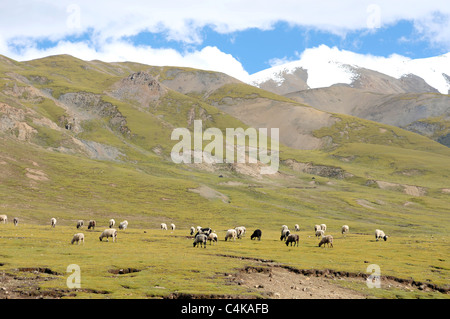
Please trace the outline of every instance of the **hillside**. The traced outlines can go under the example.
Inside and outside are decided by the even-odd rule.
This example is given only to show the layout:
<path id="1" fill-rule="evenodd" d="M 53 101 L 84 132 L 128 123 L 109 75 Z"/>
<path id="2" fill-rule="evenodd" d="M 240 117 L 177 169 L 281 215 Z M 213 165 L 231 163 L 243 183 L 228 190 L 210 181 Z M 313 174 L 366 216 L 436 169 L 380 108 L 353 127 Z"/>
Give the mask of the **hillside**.
<path id="1" fill-rule="evenodd" d="M 365 272 L 368 262 L 381 264 L 384 274 L 400 278 L 411 278 L 441 287 L 448 287 L 448 261 L 445 252 L 448 247 L 450 185 L 449 148 L 421 135 L 396 127 L 348 115 L 317 109 L 284 96 L 248 85 L 221 73 L 177 67 L 157 67 L 129 62 L 113 63 L 80 60 L 66 55 L 21 62 L 0 56 L 0 213 L 20 219 L 17 229 L 10 223 L 0 226 L 0 240 L 4 249 L 0 257 L 0 269 L 15 275 L 21 267 L 48 267 L 60 274 L 75 260 L 85 268 L 84 290 L 77 292 L 75 297 L 91 296 L 104 290 L 113 299 L 131 295 L 141 297 L 165 297 L 177 293 L 268 297 L 256 289 L 231 284 L 227 275 L 263 259 L 298 269 L 330 269 L 355 273 Z M 259 170 L 265 163 L 175 164 L 170 158 L 172 147 L 178 142 L 170 138 L 174 128 L 187 128 L 193 133 L 195 120 L 202 120 L 203 130 L 216 127 L 223 133 L 228 128 L 280 128 L 280 167 L 276 174 L 262 175 Z M 110 245 L 97 255 L 98 234 L 111 218 L 130 221 L 130 229 L 120 232 L 118 246 L 123 253 L 119 257 Z M 219 234 L 219 243 L 204 250 L 193 250 L 188 228 L 199 225 L 211 227 Z M 301 224 L 301 260 L 279 240 L 279 226 Z M 381 292 L 367 291 L 364 282 L 349 286 L 369 296 L 394 298 L 398 296 L 447 297 L 436 289 L 410 292 L 391 290 Z M 85 251 L 69 244 L 77 219 L 96 219 L 100 226 L 93 233 L 83 230 L 87 236 Z M 264 233 L 262 242 L 250 241 L 249 236 L 234 243 L 224 242 L 225 230 L 244 224 L 249 232 L 260 227 Z M 335 249 L 318 250 L 312 227 L 319 222 L 325 222 L 336 239 Z M 65 286 L 65 277 L 39 283 L 43 291 Z M 372 231 L 381 228 L 393 238 L 385 243 L 375 242 Z M 177 231 L 165 234 L 159 230 L 161 222 L 176 223 Z M 351 224 L 351 233 L 347 239 L 340 238 L 340 226 Z M 129 268 L 140 270 L 133 274 L 111 274 L 111 270 Z M 58 227 L 52 232 L 49 223 L 50 218 L 57 216 Z M 207 258 L 211 268 L 199 263 Z M 317 258 L 320 253 L 330 254 L 325 258 Z"/>

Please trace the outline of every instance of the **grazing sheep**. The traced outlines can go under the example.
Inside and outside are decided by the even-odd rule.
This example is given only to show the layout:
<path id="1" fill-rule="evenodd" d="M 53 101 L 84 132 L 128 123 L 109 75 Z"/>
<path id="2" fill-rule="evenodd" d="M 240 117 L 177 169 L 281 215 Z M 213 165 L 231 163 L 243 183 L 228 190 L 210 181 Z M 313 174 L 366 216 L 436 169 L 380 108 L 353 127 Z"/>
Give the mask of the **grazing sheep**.
<path id="1" fill-rule="evenodd" d="M 197 226 L 196 230 L 197 228 L 197 232 L 201 232 L 202 227 L 201 226 Z"/>
<path id="2" fill-rule="evenodd" d="M 255 239 L 253 238 L 258 238 L 258 240 L 261 240 L 262 233 L 260 229 L 256 229 L 251 236 L 251 240 Z"/>
<path id="3" fill-rule="evenodd" d="M 281 230 L 282 232 L 284 229 L 288 229 L 288 226 L 286 225 L 282 225 Z"/>
<path id="4" fill-rule="evenodd" d="M 324 248 L 326 243 L 329 248 L 330 244 L 332 248 L 333 246 L 333 237 L 330 235 L 326 235 L 325 237 L 324 235 L 319 243 L 319 247 L 321 247 L 321 245 L 324 245 Z"/>
<path id="5" fill-rule="evenodd" d="M 110 219 L 109 222 L 109 228 L 110 228 L 114 227 L 115 223 L 115 220 L 114 219 Z"/>
<path id="6" fill-rule="evenodd" d="M 244 236 L 246 229 L 244 226 L 237 226 L 239 227 L 235 227 L 235 229 L 237 233 L 237 238 L 240 239 Z"/>
<path id="7" fill-rule="evenodd" d="M 386 234 L 381 230 L 377 229 L 375 231 L 375 237 L 377 242 L 380 238 L 383 238 L 385 242 L 387 240 L 388 236 L 384 235 Z"/>
<path id="8" fill-rule="evenodd" d="M 83 227 L 84 225 L 84 221 L 82 220 L 78 220 L 77 223 L 76 228 L 78 229 Z"/>
<path id="9" fill-rule="evenodd" d="M 171 225 L 170 225 L 172 230 L 175 230 L 176 227 L 175 224 L 171 223 Z"/>
<path id="10" fill-rule="evenodd" d="M 324 224 L 321 224 L 320 226 L 322 231 L 323 230 L 325 232 L 327 228 L 328 227 Z"/>
<path id="11" fill-rule="evenodd" d="M 119 224 L 119 228 L 120 230 L 124 230 L 127 229 L 128 223 L 128 222 L 129 221 L 125 220 L 123 221 Z"/>
<path id="12" fill-rule="evenodd" d="M 51 226 L 54 228 L 56 225 L 57 220 L 55 218 L 51 218 Z"/>
<path id="13" fill-rule="evenodd" d="M 315 233 L 317 230 L 321 230 L 321 225 L 315 225 L 314 228 Z"/>
<path id="14" fill-rule="evenodd" d="M 324 236 L 324 231 L 322 230 L 317 230 L 315 234 L 315 236 L 319 238 Z"/>
<path id="15" fill-rule="evenodd" d="M 3 222 L 4 224 L 7 223 L 7 215 L 0 215 L 0 222 Z"/>
<path id="16" fill-rule="evenodd" d="M 77 242 L 77 244 L 80 244 L 80 240 L 84 245 L 84 234 L 82 233 L 77 233 L 76 235 L 75 233 L 72 239 L 71 244 L 74 244 L 74 242 Z"/>
<path id="17" fill-rule="evenodd" d="M 207 239 L 210 243 L 211 246 L 212 242 L 216 242 L 218 241 L 218 237 L 217 234 L 212 232 L 212 233 L 209 234 L 207 238 Z"/>
<path id="18" fill-rule="evenodd" d="M 296 223 L 294 227 L 295 231 L 299 231 L 300 229 L 299 230 L 299 225 L 297 224 Z"/>
<path id="19" fill-rule="evenodd" d="M 19 222 L 19 220 L 16 216 L 13 220 L 14 226 L 17 226 Z"/>
<path id="20" fill-rule="evenodd" d="M 232 240 L 231 239 L 235 240 L 237 236 L 237 233 L 235 229 L 229 229 L 226 234 L 225 239 L 226 242 L 227 240 L 228 239 Z"/>
<path id="21" fill-rule="evenodd" d="M 283 240 L 284 239 L 285 241 L 290 234 L 290 230 L 286 228 L 287 229 L 282 230 L 282 231 L 281 235 L 280 240 Z"/>
<path id="22" fill-rule="evenodd" d="M 167 225 L 165 223 L 161 223 L 160 228 L 163 230 L 167 230 Z"/>
<path id="23" fill-rule="evenodd" d="M 290 245 L 288 244 L 290 243 L 292 247 L 292 243 L 294 243 L 294 247 L 296 244 L 298 248 L 299 239 L 299 235 L 295 234 L 289 234 L 286 240 L 286 246 Z"/>
<path id="24" fill-rule="evenodd" d="M 91 228 L 94 230 L 96 225 L 96 221 L 94 220 L 90 220 L 88 224 L 88 229 L 92 229 Z"/>
<path id="25" fill-rule="evenodd" d="M 102 239 L 106 237 L 106 238 L 109 243 L 109 237 L 112 237 L 114 243 L 117 239 L 117 230 L 113 228 L 108 228 L 110 229 L 105 229 L 99 237 L 99 240 L 102 241 Z"/>
<path id="26" fill-rule="evenodd" d="M 195 229 L 196 228 L 192 227 L 190 229 L 190 235 L 193 235 L 195 231 Z"/>
<path id="27" fill-rule="evenodd" d="M 343 225 L 341 231 L 342 235 L 346 236 L 344 235 L 349 232 L 349 226 L 347 225 Z"/>
<path id="28" fill-rule="evenodd" d="M 212 229 L 208 227 L 206 228 L 200 228 L 198 231 L 198 233 L 207 235 L 207 236 L 212 233 Z"/>
<path id="29" fill-rule="evenodd" d="M 204 246 L 202 247 L 206 248 L 207 238 L 208 237 L 204 234 L 198 234 L 195 238 L 193 243 L 193 247 L 200 246 Z"/>

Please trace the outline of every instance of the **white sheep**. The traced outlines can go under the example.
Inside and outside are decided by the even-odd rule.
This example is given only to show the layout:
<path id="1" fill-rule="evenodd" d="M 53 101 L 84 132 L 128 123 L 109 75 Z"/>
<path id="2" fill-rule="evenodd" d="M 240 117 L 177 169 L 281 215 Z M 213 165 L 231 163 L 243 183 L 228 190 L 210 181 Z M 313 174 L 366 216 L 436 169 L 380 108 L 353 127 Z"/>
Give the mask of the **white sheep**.
<path id="1" fill-rule="evenodd" d="M 102 241 L 102 239 L 106 237 L 106 238 L 109 243 L 109 237 L 112 237 L 114 243 L 117 239 L 117 230 L 113 228 L 108 228 L 110 229 L 105 229 L 99 237 L 99 240 Z"/>
<path id="2" fill-rule="evenodd" d="M 296 224 L 294 226 L 295 231 L 299 231 L 300 229 L 299 230 L 299 226 L 300 225 Z"/>
<path id="3" fill-rule="evenodd" d="M 386 234 L 381 230 L 377 229 L 375 231 L 375 237 L 377 242 L 380 238 L 383 238 L 385 242 L 387 240 L 388 236 L 384 235 Z"/>
<path id="4" fill-rule="evenodd" d="M 17 226 L 19 222 L 19 220 L 16 216 L 13 220 L 14 226 Z"/>
<path id="5" fill-rule="evenodd" d="M 76 228 L 78 229 L 83 227 L 84 225 L 84 221 L 82 220 L 78 220 L 77 223 Z"/>
<path id="6" fill-rule="evenodd" d="M 83 242 L 84 245 L 84 234 L 82 233 L 78 233 L 74 234 L 74 235 L 72 239 L 71 244 L 74 244 L 74 242 L 77 242 L 77 244 L 80 244 L 80 242 Z"/>
<path id="7" fill-rule="evenodd" d="M 120 230 L 124 230 L 127 229 L 128 223 L 128 222 L 129 221 L 125 220 L 123 221 L 119 224 L 119 228 Z"/>
<path id="8" fill-rule="evenodd" d="M 115 223 L 115 220 L 114 219 L 110 219 L 109 222 L 109 228 L 110 228 L 114 227 Z"/>
<path id="9" fill-rule="evenodd" d="M 314 228 L 315 233 L 317 230 L 321 230 L 321 225 L 315 225 Z"/>
<path id="10" fill-rule="evenodd" d="M 7 222 L 7 218 L 8 220 L 7 215 L 3 215 L 5 214 L 1 215 L 0 216 L 0 222 L 3 222 L 5 225 Z"/>
<path id="11" fill-rule="evenodd" d="M 193 243 L 193 247 L 200 246 L 204 246 L 202 247 L 206 248 L 207 238 L 208 237 L 204 234 L 198 234 L 195 238 Z"/>
<path id="12" fill-rule="evenodd" d="M 324 231 L 322 230 L 317 230 L 315 234 L 316 237 L 321 238 L 323 235 L 324 237 Z"/>
<path id="13" fill-rule="evenodd" d="M 163 230 L 167 230 L 167 224 L 165 223 L 161 223 L 160 228 Z"/>
<path id="14" fill-rule="evenodd" d="M 331 244 L 332 249 L 333 247 L 333 237 L 330 235 L 326 235 L 325 237 L 324 235 L 319 243 L 319 247 L 321 247 L 321 245 L 324 245 L 324 248 L 326 243 L 329 248 Z"/>
<path id="15" fill-rule="evenodd" d="M 281 235 L 280 240 L 283 240 L 284 239 L 285 241 L 290 234 L 290 230 L 288 228 L 284 228 L 281 233 Z"/>
<path id="16" fill-rule="evenodd" d="M 193 235 L 195 231 L 195 228 L 192 226 L 190 229 L 190 235 Z"/>
<path id="17" fill-rule="evenodd" d="M 209 234 L 207 238 L 207 239 L 210 243 L 211 246 L 212 242 L 216 242 L 218 241 L 218 237 L 216 233 L 213 232 Z"/>
<path id="18" fill-rule="evenodd" d="M 235 227 L 236 232 L 237 234 L 237 238 L 241 239 L 244 235 L 246 231 L 246 228 L 243 226 L 237 226 L 239 227 Z"/>
<path id="19" fill-rule="evenodd" d="M 56 218 L 51 218 L 51 226 L 54 228 L 55 227 L 57 222 Z"/>
<path id="20" fill-rule="evenodd" d="M 176 227 L 175 224 L 171 223 L 171 225 L 170 225 L 172 230 L 175 230 Z"/>
<path id="21" fill-rule="evenodd" d="M 344 235 L 349 232 L 349 226 L 347 225 L 343 225 L 341 231 L 342 235 L 346 236 Z"/>
<path id="22" fill-rule="evenodd" d="M 196 228 L 198 233 L 199 232 L 200 234 L 202 227 L 201 226 L 197 226 Z"/>
<path id="23" fill-rule="evenodd" d="M 327 228 L 326 224 L 321 224 L 320 226 L 322 231 L 323 230 L 325 232 Z"/>
<path id="24" fill-rule="evenodd" d="M 229 229 L 226 234 L 225 239 L 226 242 L 227 240 L 228 239 L 232 240 L 230 239 L 236 240 L 237 234 L 236 230 L 234 229 Z"/>
<path id="25" fill-rule="evenodd" d="M 288 226 L 286 225 L 282 225 L 281 230 L 282 233 L 284 229 L 288 229 Z"/>

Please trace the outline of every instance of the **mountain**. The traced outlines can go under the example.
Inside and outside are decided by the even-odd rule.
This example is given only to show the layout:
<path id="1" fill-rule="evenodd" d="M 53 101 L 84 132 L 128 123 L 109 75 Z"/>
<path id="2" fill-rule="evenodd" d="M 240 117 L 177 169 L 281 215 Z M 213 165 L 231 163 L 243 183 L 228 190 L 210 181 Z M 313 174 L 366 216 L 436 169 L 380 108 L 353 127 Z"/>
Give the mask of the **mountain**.
<path id="1" fill-rule="evenodd" d="M 429 134 L 430 125 L 425 135 L 448 146 L 450 119 L 450 83 L 448 74 L 450 73 L 450 53 L 438 57 L 414 60 L 397 58 L 387 59 L 378 63 L 371 61 L 365 61 L 354 55 L 346 56 L 338 55 L 332 50 L 321 49 L 321 55 L 315 56 L 306 55 L 299 60 L 281 65 L 253 74 L 248 83 L 275 93 L 283 95 L 300 103 L 307 104 L 324 111 L 352 115 L 366 119 L 407 129 L 423 135 L 425 131 L 416 128 L 427 119 L 434 119 L 433 133 Z M 360 61 L 361 65 L 353 64 Z M 374 69 L 369 69 L 367 65 Z"/>

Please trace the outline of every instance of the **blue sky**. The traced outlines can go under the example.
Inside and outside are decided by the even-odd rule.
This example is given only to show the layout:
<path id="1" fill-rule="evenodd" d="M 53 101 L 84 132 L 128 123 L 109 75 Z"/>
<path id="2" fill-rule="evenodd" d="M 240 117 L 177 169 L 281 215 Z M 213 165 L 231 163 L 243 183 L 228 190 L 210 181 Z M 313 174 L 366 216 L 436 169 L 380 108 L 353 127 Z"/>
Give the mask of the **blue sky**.
<path id="1" fill-rule="evenodd" d="M 128 60 L 154 65 L 180 65 L 221 71 L 242 79 L 246 76 L 281 63 L 297 60 L 305 50 L 324 45 L 369 56 L 388 57 L 394 54 L 414 59 L 430 57 L 450 52 L 450 10 L 447 1 L 421 0 L 399 1 L 359 1 L 349 0 L 337 1 L 325 0 L 320 2 L 308 0 L 251 1 L 241 0 L 192 0 L 188 2 L 176 0 L 156 1 L 144 1 L 130 0 L 125 3 L 117 0 L 104 1 L 32 1 L 24 0 L 20 2 L 5 0 L 0 5 L 0 53 L 20 61 L 56 54 L 70 54 L 85 60 L 99 59 L 107 62 Z"/>

